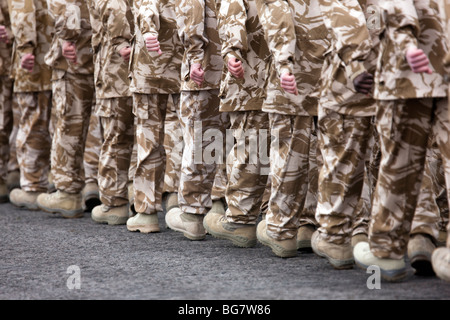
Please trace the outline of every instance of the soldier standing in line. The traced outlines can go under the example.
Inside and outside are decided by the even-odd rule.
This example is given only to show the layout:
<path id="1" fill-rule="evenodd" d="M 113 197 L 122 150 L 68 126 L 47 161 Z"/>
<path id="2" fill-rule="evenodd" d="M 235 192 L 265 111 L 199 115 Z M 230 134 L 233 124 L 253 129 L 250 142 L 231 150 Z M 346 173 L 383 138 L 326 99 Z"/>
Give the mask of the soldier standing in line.
<path id="1" fill-rule="evenodd" d="M 329 36 L 321 16 L 317 1 L 309 1 L 305 3 L 298 1 L 257 1 L 260 20 L 265 29 L 266 37 L 274 59 L 267 89 L 267 95 L 262 110 L 269 113 L 269 124 L 272 137 L 270 152 L 271 193 L 266 216 L 257 226 L 257 239 L 263 244 L 270 247 L 275 254 L 281 257 L 297 257 L 297 236 L 300 224 L 300 215 L 303 211 L 308 189 L 309 158 L 311 137 L 314 129 L 314 116 L 317 116 L 319 85 L 325 52 L 330 46 Z"/>
<path id="2" fill-rule="evenodd" d="M 431 258 L 431 262 L 433 270 L 438 277 L 446 281 L 450 282 L 450 223 L 447 219 L 447 226 L 446 224 L 447 234 L 445 247 L 437 248 L 433 251 Z M 445 0 L 442 4 L 444 7 L 444 15 L 446 19 L 446 27 L 445 32 L 447 36 L 447 49 L 450 48 L 450 0 Z M 450 51 L 448 51 L 444 59 L 444 64 L 446 68 L 447 74 L 447 78 L 449 74 L 448 70 L 450 69 Z M 445 179 L 446 189 L 445 191 L 447 195 L 446 198 L 446 206 L 450 198 L 449 189 L 450 191 L 449 181 Z M 442 182 L 441 185 L 445 185 Z M 449 116 L 450 119 L 450 113 Z"/>
<path id="3" fill-rule="evenodd" d="M 318 201 L 316 217 L 320 227 L 312 236 L 312 247 L 315 253 L 326 258 L 337 269 L 352 268 L 354 263 L 351 240 L 354 223 L 363 188 L 366 162 L 373 131 L 373 117 L 375 113 L 375 100 L 370 96 L 377 57 L 378 27 L 374 26 L 367 27 L 365 13 L 369 15 L 368 7 L 373 5 L 374 1 L 340 0 L 320 0 L 319 4 L 324 20 L 332 35 L 332 47 L 325 61 L 319 108 L 319 140 L 323 163 L 319 176 Z M 369 30 L 371 34 L 372 43 L 369 39 Z"/>
<path id="4" fill-rule="evenodd" d="M 18 161 L 12 157 L 15 157 L 14 146 L 15 140 L 12 136 L 17 130 L 17 120 L 14 118 L 17 118 L 13 111 L 13 89 L 14 81 L 10 77 L 12 46 L 13 41 L 11 31 L 11 25 L 8 8 L 8 4 L 7 0 L 2 0 L 0 3 L 0 203 L 7 202 L 9 198 L 8 181 L 8 173 L 14 170 L 10 170 L 10 164 Z"/>
<path id="5" fill-rule="evenodd" d="M 176 30 L 175 11 L 175 3 L 171 0 L 159 2 L 152 0 L 135 0 L 134 4 L 135 38 L 131 55 L 131 81 L 130 88 L 133 98 L 133 112 L 136 118 L 136 129 L 137 159 L 133 183 L 135 215 L 127 221 L 127 230 L 132 231 L 139 231 L 145 233 L 156 232 L 160 231 L 157 213 L 162 211 L 165 164 L 165 150 L 164 146 L 165 132 L 165 121 L 170 99 L 175 107 L 179 105 L 181 60 L 183 53 L 181 43 Z M 177 206 L 177 202 L 172 198 L 166 200 L 169 206 Z"/>
<path id="6" fill-rule="evenodd" d="M 45 54 L 49 51 L 54 27 L 53 22 L 48 14 L 47 1 L 43 0 L 9 0 L 10 10 L 11 26 L 14 37 L 14 44 L 12 58 L 12 76 L 14 80 L 14 92 L 20 111 L 20 119 L 16 142 L 17 156 L 20 168 L 20 181 L 21 189 L 16 188 L 10 192 L 10 201 L 14 205 L 32 210 L 39 210 L 36 201 L 39 194 L 47 192 L 51 142 L 49 127 L 52 102 L 51 77 L 51 69 L 44 61 Z"/>
<path id="7" fill-rule="evenodd" d="M 432 275 L 435 273 L 441 278 L 450 282 L 450 243 L 447 230 L 450 226 L 448 222 L 449 206 L 449 196 L 450 184 L 448 178 L 448 166 L 447 162 L 443 157 L 438 143 L 442 136 L 436 136 L 436 130 L 435 126 L 440 122 L 435 119 L 432 135 L 430 135 L 425 164 L 425 170 L 420 193 L 411 228 L 410 237 L 408 244 L 408 255 L 412 267 L 416 270 L 415 274 L 422 275 Z M 439 8 L 447 28 L 443 31 L 447 34 L 447 50 L 449 47 L 450 25 L 447 18 L 450 17 L 450 1 L 443 1 L 438 3 L 443 7 Z M 445 70 L 447 79 L 449 73 L 450 59 L 450 55 L 447 51 L 444 61 Z M 445 248 L 435 248 L 443 245 Z M 448 139 L 444 143 L 448 145 Z"/>
<path id="8" fill-rule="evenodd" d="M 94 52 L 96 100 L 95 113 L 100 119 L 103 135 L 103 142 L 99 159 L 98 180 L 101 204 L 92 210 L 91 217 L 96 222 L 112 224 L 125 224 L 129 216 L 128 175 L 134 140 L 134 118 L 132 112 L 132 100 L 129 88 L 128 67 L 131 51 L 131 40 L 134 33 L 134 23 L 130 5 L 127 0 L 113 1 L 102 0 L 89 2 L 89 9 L 93 32 L 93 37 L 97 42 L 93 43 Z"/>
<path id="9" fill-rule="evenodd" d="M 164 188 L 163 186 L 163 211 L 167 212 L 172 208 L 178 205 L 178 194 L 182 157 L 184 145 L 182 129 L 179 117 L 179 105 L 174 105 L 172 101 L 170 101 L 166 110 L 164 147 L 166 156 L 165 161 Z"/>
<path id="10" fill-rule="evenodd" d="M 443 23 L 439 11 L 439 3 L 435 0 L 420 1 L 412 0 L 393 1 L 383 0 L 378 2 L 384 17 L 381 30 L 384 34 L 380 42 L 380 57 L 375 76 L 375 85 L 374 96 L 377 101 L 377 128 L 380 136 L 381 158 L 378 180 L 375 192 L 369 229 L 369 242 L 361 242 L 356 245 L 353 251 L 355 262 L 364 269 L 371 265 L 377 265 L 380 269 L 382 278 L 388 281 L 398 281 L 403 279 L 409 274 L 404 259 L 410 235 L 411 226 L 421 185 L 428 141 L 430 134 L 435 136 L 444 162 L 445 171 L 450 173 L 448 143 L 450 128 L 448 116 L 447 85 L 444 81 L 444 69 L 442 58 L 447 50 L 445 40 Z"/>
<path id="11" fill-rule="evenodd" d="M 423 178 L 411 227 L 410 236 L 408 243 L 408 256 L 412 267 L 416 270 L 415 274 L 418 275 L 430 276 L 434 274 L 431 261 L 432 254 L 437 245 L 445 245 L 446 238 L 442 237 L 441 230 L 445 231 L 448 217 L 449 205 L 447 198 L 447 193 L 446 180 L 441 153 L 437 144 L 434 136 L 430 134 L 424 167 Z"/>
<path id="12" fill-rule="evenodd" d="M 98 171 L 101 148 L 103 140 L 103 132 L 100 121 L 100 117 L 95 114 L 94 109 L 90 117 L 88 133 L 87 134 L 83 158 L 84 170 L 85 184 L 82 191 L 82 201 L 85 211 L 91 212 L 94 207 L 101 204 L 98 183 Z"/>
<path id="13" fill-rule="evenodd" d="M 54 20 L 55 31 L 50 52 L 46 56 L 46 63 L 52 67 L 53 105 L 55 109 L 56 121 L 51 150 L 51 172 L 56 191 L 52 193 L 40 195 L 37 199 L 37 203 L 40 209 L 53 213 L 58 213 L 67 218 L 83 217 L 82 190 L 84 186 L 84 177 L 83 158 L 85 145 L 91 113 L 95 104 L 94 71 L 91 41 L 92 32 L 86 0 L 50 0 L 49 5 L 49 12 Z"/>
<path id="14" fill-rule="evenodd" d="M 182 83 L 180 102 L 180 118 L 183 126 L 184 148 L 180 179 L 180 186 L 178 195 L 179 205 L 166 213 L 165 220 L 168 227 L 176 231 L 182 232 L 188 238 L 192 240 L 202 240 L 207 235 L 203 225 L 203 218 L 212 206 L 212 191 L 216 172 L 223 165 L 225 136 L 225 130 L 229 125 L 228 113 L 219 111 L 219 87 L 223 63 L 220 53 L 220 41 L 218 32 L 214 1 L 206 0 L 196 0 L 192 1 L 178 0 L 175 3 L 178 32 L 184 49 L 185 49 L 181 71 Z M 216 151 L 213 157 L 207 159 L 206 150 L 212 147 Z M 207 136 L 208 130 L 215 133 L 212 139 Z"/>
<path id="15" fill-rule="evenodd" d="M 221 112 L 229 112 L 231 127 L 236 142 L 227 158 L 227 167 L 228 182 L 226 188 L 226 200 L 228 207 L 225 216 L 219 212 L 209 212 L 203 222 L 205 229 L 213 236 L 230 240 L 236 245 L 242 247 L 253 247 L 256 243 L 256 222 L 260 214 L 263 196 L 267 183 L 269 165 L 262 162 L 260 150 L 268 150 L 269 121 L 267 112 L 261 111 L 265 93 L 265 85 L 267 78 L 267 63 L 270 58 L 270 53 L 264 37 L 264 31 L 259 21 L 255 0 L 223 0 L 216 3 L 218 15 L 218 28 L 222 44 L 221 54 L 224 60 L 224 65 L 219 96 Z"/>

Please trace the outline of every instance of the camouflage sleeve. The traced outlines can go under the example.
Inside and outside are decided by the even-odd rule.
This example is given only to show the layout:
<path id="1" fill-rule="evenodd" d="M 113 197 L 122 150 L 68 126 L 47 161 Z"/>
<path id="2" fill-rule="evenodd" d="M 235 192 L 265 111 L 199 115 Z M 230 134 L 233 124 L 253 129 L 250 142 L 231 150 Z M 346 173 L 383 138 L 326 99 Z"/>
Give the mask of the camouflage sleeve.
<path id="1" fill-rule="evenodd" d="M 381 9 L 387 13 L 387 31 L 388 36 L 398 48 L 400 52 L 405 52 L 410 47 L 418 47 L 417 37 L 418 37 L 420 30 L 419 19 L 414 4 L 414 0 L 380 0 L 379 4 Z"/>
<path id="2" fill-rule="evenodd" d="M 265 17 L 261 21 L 265 30 L 268 44 L 270 50 L 273 55 L 275 67 L 279 75 L 283 74 L 285 72 L 292 74 L 294 69 L 294 59 L 296 47 L 296 41 L 295 24 L 288 1 L 284 0 L 256 0 L 259 1 L 263 1 L 261 14 Z"/>
<path id="3" fill-rule="evenodd" d="M 131 45 L 132 34 L 130 24 L 130 18 L 131 10 L 126 0 L 117 0 L 115 1 L 108 1 L 107 8 L 108 13 L 107 15 L 108 19 L 107 19 L 105 28 L 108 36 L 115 51 L 118 52 L 122 49 L 126 47 Z"/>
<path id="4" fill-rule="evenodd" d="M 354 80 L 358 76 L 366 70 L 362 62 L 369 56 L 372 46 L 371 39 L 367 27 L 365 17 L 360 5 L 357 0 L 319 0 L 320 7 L 326 27 L 329 29 L 334 39 L 334 49 L 344 64 L 347 75 L 350 80 Z"/>
<path id="5" fill-rule="evenodd" d="M 138 15 L 139 27 L 144 38 L 148 35 L 150 35 L 158 37 L 158 35 L 160 28 L 159 9 L 158 5 L 160 1 L 154 0 L 142 0 L 139 8 Z"/>
<path id="6" fill-rule="evenodd" d="M 55 25 L 55 32 L 59 39 L 67 41 L 75 42 L 79 37 L 81 33 L 81 11 L 80 0 L 49 0 L 49 14 L 53 17 Z"/>
<path id="7" fill-rule="evenodd" d="M 102 33 L 102 29 L 99 10 L 98 9 L 98 1 L 96 0 L 88 0 L 88 6 L 89 10 L 90 22 L 92 29 L 92 33 L 91 44 L 94 52 L 97 53 L 99 50 L 101 42 Z"/>
<path id="8" fill-rule="evenodd" d="M 176 0 L 175 3 L 177 26 L 180 39 L 185 49 L 185 55 L 190 65 L 197 63 L 202 63 L 204 59 L 204 50 L 209 40 L 204 36 L 205 32 L 205 0 Z"/>
<path id="9" fill-rule="evenodd" d="M 37 45 L 37 38 L 35 8 L 33 0 L 11 0 L 10 7 L 10 16 L 12 23 L 11 28 L 15 38 L 16 49 L 20 56 L 29 53 L 33 53 Z"/>
<path id="10" fill-rule="evenodd" d="M 225 61 L 227 62 L 229 55 L 233 56 L 242 61 L 242 52 L 246 52 L 248 50 L 247 45 L 247 33 L 246 29 L 247 11 L 245 4 L 243 0 L 222 0 L 219 8 L 217 17 L 218 29 L 222 45 L 221 54 Z"/>

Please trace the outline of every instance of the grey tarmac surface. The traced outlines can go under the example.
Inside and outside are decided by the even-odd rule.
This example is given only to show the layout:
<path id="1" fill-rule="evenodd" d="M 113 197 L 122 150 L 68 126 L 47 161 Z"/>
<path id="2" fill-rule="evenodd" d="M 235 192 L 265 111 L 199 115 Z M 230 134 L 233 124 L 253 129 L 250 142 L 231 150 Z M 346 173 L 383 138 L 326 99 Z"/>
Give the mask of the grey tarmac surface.
<path id="1" fill-rule="evenodd" d="M 368 289 L 367 282 L 372 274 L 356 267 L 350 270 L 337 271 L 325 260 L 312 253 L 300 253 L 296 258 L 282 259 L 275 256 L 270 249 L 259 244 L 255 247 L 246 249 L 236 247 L 226 240 L 216 239 L 209 235 L 204 241 L 190 241 L 181 234 L 166 228 L 163 213 L 159 214 L 161 232 L 153 234 L 134 233 L 127 231 L 126 226 L 112 226 L 94 223 L 87 211 L 83 218 L 71 220 L 40 211 L 20 210 L 8 203 L 0 205 L 0 229 L 1 241 L 0 264 L 0 300 L 180 300 L 233 300 L 237 301 L 264 300 L 375 300 L 414 299 L 450 300 L 450 284 L 435 277 L 421 277 L 413 275 L 402 283 L 381 283 L 381 289 Z"/>

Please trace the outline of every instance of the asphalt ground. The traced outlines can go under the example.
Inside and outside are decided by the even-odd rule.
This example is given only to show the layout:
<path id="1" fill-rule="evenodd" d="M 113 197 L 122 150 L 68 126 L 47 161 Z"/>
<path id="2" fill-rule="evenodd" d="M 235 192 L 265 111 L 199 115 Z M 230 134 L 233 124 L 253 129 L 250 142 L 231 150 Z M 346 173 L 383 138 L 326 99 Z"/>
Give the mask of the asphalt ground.
<path id="1" fill-rule="evenodd" d="M 434 276 L 428 277 L 413 275 L 401 283 L 378 282 L 373 273 L 355 267 L 349 270 L 336 270 L 324 259 L 312 253 L 299 253 L 296 258 L 283 259 L 274 255 L 269 248 L 258 243 L 254 248 L 238 248 L 226 240 L 216 239 L 209 235 L 202 241 L 191 241 L 179 233 L 166 228 L 163 213 L 158 214 L 161 232 L 152 234 L 131 233 L 123 226 L 112 226 L 94 223 L 87 211 L 82 219 L 68 219 L 40 211 L 21 210 L 8 203 L 0 204 L 0 300 L 151 300 L 154 306 L 164 305 L 164 301 L 173 301 L 169 306 L 171 312 L 189 312 L 188 308 L 181 310 L 189 302 L 200 306 L 214 301 L 218 303 L 256 303 L 276 306 L 276 301 L 325 300 L 450 300 L 450 284 Z"/>

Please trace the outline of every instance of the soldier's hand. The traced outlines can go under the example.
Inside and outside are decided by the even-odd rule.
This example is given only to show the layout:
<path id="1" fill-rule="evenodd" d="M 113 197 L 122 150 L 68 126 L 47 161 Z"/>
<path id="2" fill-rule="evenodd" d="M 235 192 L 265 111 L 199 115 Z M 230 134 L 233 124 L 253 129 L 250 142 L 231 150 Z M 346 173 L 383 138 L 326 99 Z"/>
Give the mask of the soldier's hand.
<path id="1" fill-rule="evenodd" d="M 131 52 L 131 48 L 128 46 L 124 48 L 122 48 L 119 52 L 119 53 L 123 59 L 123 60 L 128 61 L 129 61 Z"/>
<path id="2" fill-rule="evenodd" d="M 287 92 L 293 94 L 298 95 L 297 85 L 296 81 L 295 76 L 289 73 L 285 72 L 280 77 L 280 83 L 282 88 Z"/>
<path id="3" fill-rule="evenodd" d="M 7 33 L 6 28 L 4 25 L 0 25 L 0 41 L 5 43 L 9 43 L 9 38 Z"/>
<path id="4" fill-rule="evenodd" d="M 74 43 L 68 41 L 64 41 L 63 46 L 62 53 L 65 58 L 70 62 L 75 64 L 76 62 L 77 64 L 76 48 Z"/>
<path id="5" fill-rule="evenodd" d="M 33 54 L 29 53 L 26 53 L 21 59 L 21 67 L 27 70 L 31 73 L 33 70 L 35 62 L 35 57 Z"/>
<path id="6" fill-rule="evenodd" d="M 244 76 L 244 69 L 242 65 L 242 62 L 238 60 L 238 59 L 234 57 L 230 57 L 228 60 L 227 66 L 229 71 L 234 77 L 239 78 L 243 78 Z"/>
<path id="7" fill-rule="evenodd" d="M 411 48 L 407 50 L 406 54 L 406 58 L 409 65 L 413 72 L 418 73 L 427 73 L 431 75 L 432 71 L 429 66 L 429 60 L 427 56 L 423 51 L 422 49 L 412 48 Z"/>
<path id="8" fill-rule="evenodd" d="M 201 87 L 204 80 L 204 71 L 199 63 L 195 63 L 191 65 L 190 72 L 190 78 L 200 87 Z"/>
<path id="9" fill-rule="evenodd" d="M 363 94 L 369 94 L 372 89 L 374 80 L 373 79 L 373 75 L 367 72 L 363 72 L 363 73 L 357 76 L 353 81 L 354 86 L 356 91 Z"/>
<path id="10" fill-rule="evenodd" d="M 160 44 L 156 36 L 151 36 L 151 35 L 145 39 L 146 45 L 146 47 L 148 51 L 156 51 L 160 56 L 162 53 L 162 52 L 160 48 Z"/>

